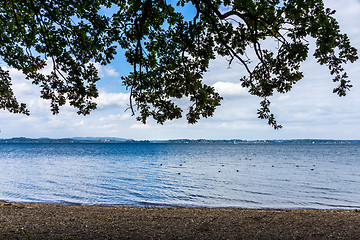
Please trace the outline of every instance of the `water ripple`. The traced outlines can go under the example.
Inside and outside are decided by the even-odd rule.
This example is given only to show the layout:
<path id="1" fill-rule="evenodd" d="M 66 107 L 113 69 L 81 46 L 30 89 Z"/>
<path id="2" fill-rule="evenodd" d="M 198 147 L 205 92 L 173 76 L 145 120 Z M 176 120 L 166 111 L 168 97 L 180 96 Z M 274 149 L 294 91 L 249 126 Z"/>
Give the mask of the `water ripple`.
<path id="1" fill-rule="evenodd" d="M 239 207 L 262 208 L 266 207 L 287 208 L 359 208 L 360 161 L 357 157 L 360 150 L 360 145 L 275 145 L 191 144 L 62 144 L 54 146 L 53 144 L 0 144 L 0 199 L 9 201 L 90 204 L 176 206 L 229 207 Z"/>

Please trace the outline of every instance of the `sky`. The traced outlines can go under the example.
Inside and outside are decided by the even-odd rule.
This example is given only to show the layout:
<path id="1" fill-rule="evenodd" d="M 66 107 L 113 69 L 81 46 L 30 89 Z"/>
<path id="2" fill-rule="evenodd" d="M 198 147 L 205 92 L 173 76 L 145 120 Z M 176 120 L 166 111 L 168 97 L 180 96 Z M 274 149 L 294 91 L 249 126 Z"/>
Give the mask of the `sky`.
<path id="1" fill-rule="evenodd" d="M 67 105 L 61 108 L 58 115 L 52 115 L 49 102 L 40 98 L 39 88 L 27 81 L 23 75 L 14 69 L 8 68 L 13 79 L 13 86 L 15 94 L 20 102 L 25 102 L 31 112 L 30 116 L 10 113 L 0 110 L 0 138 L 24 137 L 35 138 L 46 137 L 55 138 L 78 137 L 116 137 L 140 140 L 147 139 L 151 140 L 178 139 L 240 139 L 253 140 L 260 139 L 264 140 L 275 139 L 360 139 L 360 61 L 344 66 L 352 81 L 353 87 L 346 97 L 341 98 L 331 92 L 336 85 L 326 66 L 320 66 L 311 55 L 301 68 L 304 73 L 304 78 L 293 87 L 291 92 L 284 94 L 276 94 L 270 98 L 272 110 L 277 120 L 284 128 L 275 131 L 266 121 L 257 118 L 257 111 L 261 99 L 250 95 L 247 90 L 241 87 L 239 80 L 245 72 L 241 65 L 235 63 L 229 70 L 226 59 L 218 58 L 211 62 L 209 70 L 204 76 L 205 83 L 214 87 L 224 99 L 215 112 L 214 117 L 202 119 L 195 125 L 188 125 L 186 119 L 180 119 L 168 122 L 162 125 L 150 120 L 146 125 L 136 121 L 135 117 L 128 111 L 129 96 L 121 82 L 121 77 L 129 72 L 129 67 L 121 56 L 106 67 L 97 65 L 101 79 L 98 85 L 100 96 L 96 101 L 99 108 L 87 116 L 80 116 L 76 114 L 76 110 Z M 335 16 L 341 27 L 342 32 L 347 33 L 353 46 L 360 50 L 360 0 L 324 0 L 325 6 L 337 11 Z"/>

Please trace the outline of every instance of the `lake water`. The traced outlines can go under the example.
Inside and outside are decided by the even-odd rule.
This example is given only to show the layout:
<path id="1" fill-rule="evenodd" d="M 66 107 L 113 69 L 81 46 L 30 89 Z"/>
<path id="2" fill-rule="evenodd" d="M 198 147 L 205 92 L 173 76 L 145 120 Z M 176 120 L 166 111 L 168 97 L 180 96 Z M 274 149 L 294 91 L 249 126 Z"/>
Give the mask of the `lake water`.
<path id="1" fill-rule="evenodd" d="M 232 207 L 245 208 L 281 208 L 360 209 L 360 144 L 202 144 L 138 143 L 136 144 L 0 144 L 0 200 L 22 202 L 98 204 L 142 206 Z"/>

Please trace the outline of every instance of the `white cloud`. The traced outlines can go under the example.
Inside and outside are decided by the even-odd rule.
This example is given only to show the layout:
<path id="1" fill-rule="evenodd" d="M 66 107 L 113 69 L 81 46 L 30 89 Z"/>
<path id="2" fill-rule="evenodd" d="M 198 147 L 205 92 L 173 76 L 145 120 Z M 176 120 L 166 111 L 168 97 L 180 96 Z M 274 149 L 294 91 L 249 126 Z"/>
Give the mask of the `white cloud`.
<path id="1" fill-rule="evenodd" d="M 99 96 L 95 101 L 98 105 L 98 108 L 101 109 L 108 107 L 112 107 L 117 106 L 121 107 L 128 106 L 130 94 L 128 93 L 109 93 L 102 91 L 100 91 Z"/>
<path id="2" fill-rule="evenodd" d="M 246 75 L 245 69 L 241 64 L 234 62 L 229 68 L 229 62 L 224 57 L 218 56 L 218 57 L 210 62 L 210 66 L 208 71 L 204 75 L 204 82 L 210 85 L 212 85 L 217 82 L 229 82 L 238 83 L 240 82 L 240 78 L 244 76 L 245 73 Z"/>
<path id="3" fill-rule="evenodd" d="M 99 75 L 99 77 L 103 78 L 106 77 L 118 77 L 121 75 L 110 65 L 104 66 L 98 63 L 94 63 L 95 66 L 98 71 Z"/>
<path id="4" fill-rule="evenodd" d="M 132 124 L 130 127 L 130 129 L 139 129 L 141 130 L 153 128 L 154 127 L 150 126 L 150 124 L 145 125 L 147 124 L 135 123 L 137 124 Z"/>
<path id="5" fill-rule="evenodd" d="M 212 85 L 219 94 L 224 97 L 229 96 L 243 96 L 248 94 L 247 89 L 242 87 L 240 83 L 225 82 L 221 82 L 219 81 Z"/>
<path id="6" fill-rule="evenodd" d="M 122 114 L 111 114 L 107 116 L 101 118 L 98 120 L 102 122 L 115 121 L 119 121 L 128 120 L 132 118 L 132 117 L 129 113 L 126 113 Z"/>

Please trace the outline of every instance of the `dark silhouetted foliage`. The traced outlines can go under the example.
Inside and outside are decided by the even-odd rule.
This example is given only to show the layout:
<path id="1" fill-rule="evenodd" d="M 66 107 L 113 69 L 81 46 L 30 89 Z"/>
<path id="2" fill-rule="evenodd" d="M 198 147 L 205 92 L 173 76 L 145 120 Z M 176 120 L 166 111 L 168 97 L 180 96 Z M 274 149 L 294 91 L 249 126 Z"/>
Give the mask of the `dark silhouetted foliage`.
<path id="1" fill-rule="evenodd" d="M 357 50 L 351 46 L 347 35 L 340 32 L 338 23 L 333 17 L 334 11 L 325 8 L 322 0 L 223 0 L 180 0 L 176 1 L 156 0 L 10 0 L 0 2 L 0 54 L 3 60 L 8 66 L 19 70 L 25 74 L 27 79 L 40 86 L 42 98 L 51 100 L 51 109 L 54 114 L 59 112 L 59 107 L 68 102 L 77 109 L 79 114 L 87 114 L 97 106 L 92 100 L 99 95 L 95 84 L 99 79 L 94 63 L 109 64 L 116 54 L 119 47 L 125 50 L 127 60 L 133 67 L 133 71 L 127 76 L 123 76 L 123 82 L 130 92 L 130 108 L 133 114 L 137 114 L 138 120 L 144 122 L 151 116 L 159 123 L 182 117 L 183 111 L 173 100 L 183 98 L 187 99 L 190 103 L 186 116 L 189 123 L 195 123 L 201 117 L 212 116 L 216 107 L 220 105 L 221 98 L 214 88 L 203 83 L 203 74 L 208 70 L 210 61 L 220 55 L 227 58 L 230 66 L 237 62 L 244 70 L 244 76 L 240 79 L 242 86 L 247 88 L 250 94 L 258 96 L 263 99 L 258 110 L 259 118 L 266 119 L 275 129 L 280 128 L 269 108 L 270 102 L 268 98 L 276 91 L 282 93 L 288 92 L 303 76 L 299 65 L 306 60 L 309 54 L 309 38 L 315 39 L 316 49 L 314 55 L 320 65 L 327 65 L 337 85 L 333 91 L 343 97 L 351 86 L 343 67 L 346 62 L 354 62 L 357 58 Z M 25 104 L 18 103 L 11 88 L 11 79 L 8 72 L 0 67 L 0 108 L 16 113 L 29 114 Z M 41 71 L 48 64 L 52 64 L 52 70 L 49 74 Z M 191 6 L 194 10 L 191 17 L 183 8 Z M 109 14 L 103 14 L 103 8 L 108 8 Z M 275 43 L 271 47 L 268 42 Z"/>

